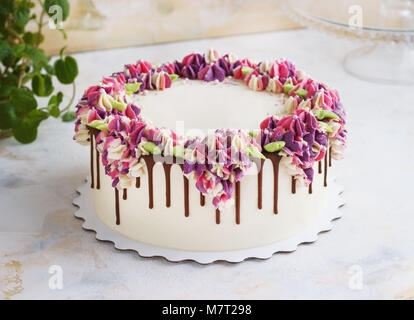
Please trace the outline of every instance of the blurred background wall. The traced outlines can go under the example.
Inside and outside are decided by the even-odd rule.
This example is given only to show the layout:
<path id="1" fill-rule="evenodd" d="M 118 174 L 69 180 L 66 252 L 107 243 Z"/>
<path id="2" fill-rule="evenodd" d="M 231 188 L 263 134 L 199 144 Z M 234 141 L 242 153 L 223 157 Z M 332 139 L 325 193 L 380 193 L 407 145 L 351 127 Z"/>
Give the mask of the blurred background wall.
<path id="1" fill-rule="evenodd" d="M 45 28 L 45 42 L 42 46 L 48 54 L 56 54 L 62 46 L 67 45 L 67 52 L 74 52 L 137 45 L 150 44 L 182 40 L 223 36 L 239 34 L 261 32 L 299 27 L 282 13 L 280 0 L 115 0 L 70 0 L 71 14 L 63 26 L 69 38 L 67 42 L 62 37 L 59 31 Z"/>

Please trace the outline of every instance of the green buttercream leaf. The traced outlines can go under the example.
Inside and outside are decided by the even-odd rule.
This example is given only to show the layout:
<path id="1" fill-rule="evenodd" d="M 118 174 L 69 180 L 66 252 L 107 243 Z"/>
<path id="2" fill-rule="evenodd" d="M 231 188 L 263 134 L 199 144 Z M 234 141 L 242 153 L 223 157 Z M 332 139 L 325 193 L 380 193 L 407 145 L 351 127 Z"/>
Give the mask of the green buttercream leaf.
<path id="1" fill-rule="evenodd" d="M 118 110 L 121 111 L 125 110 L 127 106 L 127 104 L 123 102 L 116 101 L 116 100 L 109 96 L 109 100 L 113 108 Z"/>
<path id="2" fill-rule="evenodd" d="M 176 145 L 178 146 L 173 147 L 173 155 L 178 158 L 184 158 L 185 153 L 185 149 L 184 146 L 180 145 Z"/>
<path id="3" fill-rule="evenodd" d="M 285 94 L 289 94 L 290 92 L 294 87 L 295 86 L 289 83 L 285 83 L 283 87 L 284 91 Z"/>
<path id="4" fill-rule="evenodd" d="M 340 117 L 333 112 L 328 110 L 318 109 L 313 109 L 312 112 L 317 118 L 318 120 L 322 120 L 326 118 L 334 119 L 339 121 L 340 119 Z"/>
<path id="5" fill-rule="evenodd" d="M 179 76 L 180 75 L 175 74 L 171 74 L 169 75 L 173 83 Z"/>
<path id="6" fill-rule="evenodd" d="M 271 152 L 272 153 L 278 151 L 280 151 L 285 145 L 286 144 L 285 141 L 276 141 L 265 145 L 264 148 L 267 152 Z"/>
<path id="7" fill-rule="evenodd" d="M 253 68 L 245 66 L 243 66 L 241 70 L 241 71 L 243 75 L 247 75 L 254 70 L 253 69 Z"/>
<path id="8" fill-rule="evenodd" d="M 322 121 L 319 121 L 319 124 L 320 128 L 326 132 L 330 132 L 329 133 L 333 132 L 333 131 L 329 125 L 329 124 L 326 123 Z"/>
<path id="9" fill-rule="evenodd" d="M 94 120 L 87 125 L 94 128 L 95 128 L 102 131 L 104 130 L 108 130 L 108 123 L 105 123 L 105 120 Z"/>
<path id="10" fill-rule="evenodd" d="M 249 133 L 248 133 L 250 137 L 255 138 L 259 135 L 257 134 L 260 134 L 260 130 L 251 130 L 253 131 L 249 131 Z"/>
<path id="11" fill-rule="evenodd" d="M 296 90 L 295 94 L 300 97 L 300 98 L 305 99 L 308 92 L 307 90 L 303 89 L 299 89 L 297 90 Z"/>
<path id="12" fill-rule="evenodd" d="M 131 93 L 137 92 L 142 84 L 141 82 L 137 82 L 135 83 L 127 83 L 126 82 L 125 87 L 127 91 L 128 92 L 133 92 Z"/>
<path id="13" fill-rule="evenodd" d="M 247 153 L 249 157 L 264 159 L 266 159 L 266 157 L 259 151 L 257 147 L 250 145 L 247 149 Z"/>
<path id="14" fill-rule="evenodd" d="M 149 142 L 145 142 L 142 146 L 144 150 L 152 154 L 161 154 L 161 150 L 157 145 L 152 142 L 148 141 Z"/>

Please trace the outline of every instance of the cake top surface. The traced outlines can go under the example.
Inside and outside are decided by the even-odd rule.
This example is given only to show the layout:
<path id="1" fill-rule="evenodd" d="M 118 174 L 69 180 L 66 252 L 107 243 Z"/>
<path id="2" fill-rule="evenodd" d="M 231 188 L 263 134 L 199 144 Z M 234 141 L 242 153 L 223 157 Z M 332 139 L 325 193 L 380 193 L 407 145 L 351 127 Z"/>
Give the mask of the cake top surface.
<path id="1" fill-rule="evenodd" d="M 312 79 L 305 73 L 296 69 L 294 65 L 285 59 L 255 63 L 247 59 L 239 59 L 231 54 L 221 55 L 215 50 L 211 50 L 206 54 L 189 54 L 181 60 L 157 66 L 143 60 L 125 66 L 124 70 L 102 79 L 101 83 L 87 89 L 78 104 L 74 139 L 83 144 L 89 144 L 90 128 L 99 133 L 96 137 L 96 147 L 101 154 L 106 173 L 112 178 L 114 187 L 121 188 L 129 187 L 134 179 L 145 174 L 145 163 L 141 156 L 173 157 L 183 164 L 184 174 L 195 179 L 197 188 L 205 195 L 211 195 L 214 206 L 219 207 L 231 204 L 234 185 L 257 160 L 266 158 L 264 154 L 281 156 L 281 162 L 298 181 L 308 184 L 313 180 L 313 165 L 324 157 L 329 148 L 334 159 L 342 158 L 346 142 L 345 112 L 336 90 Z"/>
<path id="2" fill-rule="evenodd" d="M 227 128 L 242 129 L 246 132 L 256 129 L 261 121 L 265 118 L 276 114 L 281 115 L 285 112 L 284 99 L 284 94 L 277 94 L 267 91 L 262 92 L 250 90 L 241 80 L 233 79 L 226 79 L 222 82 L 191 81 L 187 79 L 177 79 L 167 91 L 152 90 L 135 96 L 134 103 L 141 108 L 141 117 L 147 122 L 151 121 L 159 127 L 165 127 L 173 129 L 176 133 L 182 136 L 203 136 L 216 129 L 223 129 Z"/>

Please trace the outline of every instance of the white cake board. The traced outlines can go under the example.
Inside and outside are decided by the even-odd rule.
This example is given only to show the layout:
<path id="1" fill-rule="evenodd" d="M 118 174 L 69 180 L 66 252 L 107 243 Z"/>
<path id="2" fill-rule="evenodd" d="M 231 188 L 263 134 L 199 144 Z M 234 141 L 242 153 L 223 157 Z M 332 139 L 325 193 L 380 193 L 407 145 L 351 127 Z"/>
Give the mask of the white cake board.
<path id="1" fill-rule="evenodd" d="M 192 261 L 202 264 L 208 264 L 217 261 L 226 261 L 232 263 L 236 263 L 241 262 L 247 259 L 267 259 L 277 252 L 294 252 L 300 243 L 310 243 L 316 241 L 319 233 L 333 229 L 331 221 L 341 217 L 341 211 L 339 210 L 345 203 L 341 195 L 343 191 L 342 187 L 336 183 L 335 178 L 333 178 L 329 181 L 328 196 L 328 204 L 327 209 L 323 212 L 318 220 L 303 232 L 287 239 L 268 245 L 254 248 L 230 251 L 212 252 L 201 252 L 177 250 L 158 247 L 133 240 L 126 237 L 114 231 L 104 224 L 97 216 L 94 211 L 92 193 L 88 180 L 76 190 L 80 195 L 73 200 L 73 204 L 79 208 L 74 214 L 76 217 L 84 220 L 82 228 L 96 233 L 96 239 L 102 241 L 108 241 L 113 243 L 115 248 L 121 250 L 132 250 L 137 252 L 139 256 L 147 258 L 154 257 L 162 257 L 171 262 Z"/>

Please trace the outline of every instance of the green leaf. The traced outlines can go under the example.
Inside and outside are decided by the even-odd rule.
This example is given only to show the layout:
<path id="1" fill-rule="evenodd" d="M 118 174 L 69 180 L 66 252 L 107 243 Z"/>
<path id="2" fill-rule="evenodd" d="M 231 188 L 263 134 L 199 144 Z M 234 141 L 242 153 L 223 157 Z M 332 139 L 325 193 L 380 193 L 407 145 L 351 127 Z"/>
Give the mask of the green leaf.
<path id="1" fill-rule="evenodd" d="M 2 60 L 8 56 L 12 54 L 12 50 L 7 41 L 6 40 L 2 40 L 1 42 L 0 40 L 0 60 Z"/>
<path id="2" fill-rule="evenodd" d="M 308 92 L 307 90 L 303 89 L 299 89 L 297 90 L 296 90 L 295 94 L 300 97 L 300 98 L 305 99 Z"/>
<path id="3" fill-rule="evenodd" d="M 286 144 L 285 141 L 274 141 L 276 142 L 272 142 L 265 145 L 264 148 L 267 152 L 271 152 L 272 153 L 278 151 L 280 151 L 285 145 Z"/>
<path id="4" fill-rule="evenodd" d="M 62 115 L 62 121 L 65 122 L 70 122 L 76 119 L 76 113 L 72 111 L 68 111 Z"/>
<path id="5" fill-rule="evenodd" d="M 125 87 L 127 91 L 127 92 L 131 92 L 134 93 L 138 91 L 142 83 L 141 82 L 137 82 L 135 83 L 127 83 L 126 82 Z"/>
<path id="6" fill-rule="evenodd" d="M 15 0 L 2 0 L 0 3 L 0 14 L 5 15 L 7 15 L 13 11 L 14 1 Z"/>
<path id="7" fill-rule="evenodd" d="M 142 146 L 144 150 L 152 154 L 161 154 L 161 150 L 160 149 L 157 145 L 152 142 L 149 141 L 144 143 L 143 142 Z"/>
<path id="8" fill-rule="evenodd" d="M 58 92 L 56 95 L 51 96 L 48 103 L 48 110 L 50 115 L 56 118 L 58 118 L 59 117 L 61 112 L 59 108 L 59 106 L 61 103 L 63 98 L 63 94 L 62 92 Z"/>
<path id="9" fill-rule="evenodd" d="M 54 117 L 57 118 L 59 117 L 61 112 L 58 106 L 54 105 L 49 108 L 49 114 Z"/>
<path id="10" fill-rule="evenodd" d="M 317 121 L 319 122 L 319 126 L 323 131 L 331 133 L 333 132 L 332 128 L 329 126 L 330 125 L 322 121 Z"/>
<path id="11" fill-rule="evenodd" d="M 16 7 L 13 14 L 16 22 L 21 26 L 22 26 L 26 25 L 30 18 L 30 12 L 29 8 L 23 5 L 20 5 Z"/>
<path id="12" fill-rule="evenodd" d="M 95 128 L 102 131 L 104 130 L 108 130 L 108 123 L 105 122 L 105 120 L 93 120 L 92 122 L 88 123 L 88 126 Z"/>
<path id="13" fill-rule="evenodd" d="M 55 61 L 54 66 L 56 75 L 59 81 L 63 84 L 68 84 L 72 83 L 78 74 L 78 68 L 77 63 L 75 59 L 69 56 L 68 56 L 63 59 L 59 59 Z"/>
<path id="14" fill-rule="evenodd" d="M 247 66 L 243 66 L 241 69 L 242 74 L 246 76 L 247 75 L 255 69 L 252 68 Z"/>
<path id="15" fill-rule="evenodd" d="M 31 111 L 28 113 L 27 118 L 28 119 L 38 125 L 44 120 L 46 120 L 49 116 L 47 112 L 39 109 L 35 109 Z"/>
<path id="16" fill-rule="evenodd" d="M 127 106 L 127 104 L 123 102 L 120 102 L 114 99 L 113 97 L 109 96 L 108 97 L 108 98 L 113 108 L 118 110 L 121 111 L 125 110 Z"/>
<path id="17" fill-rule="evenodd" d="M 26 45 L 25 54 L 25 56 L 32 60 L 33 65 L 33 69 L 36 71 L 40 71 L 44 66 L 48 64 L 49 60 L 49 58 L 47 57 L 42 49 L 39 49 L 31 45 Z"/>
<path id="18" fill-rule="evenodd" d="M 52 17 L 58 13 L 55 6 L 59 6 L 61 11 L 62 16 L 62 20 L 65 21 L 67 18 L 69 14 L 70 9 L 69 2 L 66 0 L 46 0 L 44 4 L 45 10 L 47 14 L 51 17 Z"/>
<path id="19" fill-rule="evenodd" d="M 17 88 L 18 77 L 13 74 L 8 74 L 5 78 L 1 79 L 0 77 L 0 97 L 9 97 L 12 91 L 16 86 Z"/>
<path id="20" fill-rule="evenodd" d="M 258 149 L 258 148 L 252 145 L 250 145 L 247 149 L 247 155 L 250 157 L 263 159 L 267 159 L 266 158 Z"/>
<path id="21" fill-rule="evenodd" d="M 294 87 L 294 85 L 289 83 L 285 83 L 283 87 L 284 91 L 285 94 L 289 94 L 290 92 Z"/>
<path id="22" fill-rule="evenodd" d="M 52 92 L 53 92 L 54 88 L 52 84 L 52 80 L 50 76 L 46 75 L 36 74 L 32 80 L 32 89 L 35 94 L 41 97 L 49 96 Z"/>
<path id="23" fill-rule="evenodd" d="M 26 118 L 22 120 L 21 120 L 13 130 L 13 134 L 16 140 L 24 144 L 30 143 L 34 141 L 36 139 L 37 135 L 37 131 L 38 123 L 27 118 Z"/>
<path id="24" fill-rule="evenodd" d="M 29 32 L 25 32 L 23 36 L 23 39 L 26 44 L 34 46 L 37 44 L 38 38 L 39 37 L 39 43 L 42 43 L 44 40 L 44 35 L 41 34 L 39 35 L 36 33 Z"/>
<path id="25" fill-rule="evenodd" d="M 4 129 L 2 130 L 13 128 L 17 124 L 18 120 L 14 107 L 9 103 L 3 103 L 5 104 L 0 104 L 0 129 Z"/>
<path id="26" fill-rule="evenodd" d="M 32 110 L 37 108 L 37 102 L 34 97 L 32 92 L 26 89 L 22 88 L 15 88 L 11 93 L 10 99 L 10 103 L 15 107 L 16 113 L 19 117 L 21 117 L 27 114 Z"/>
<path id="27" fill-rule="evenodd" d="M 13 54 L 15 58 L 19 59 L 24 55 L 25 49 L 25 45 L 23 44 L 14 44 L 12 48 L 12 54 Z"/>
<path id="28" fill-rule="evenodd" d="M 340 117 L 333 112 L 328 110 L 320 109 L 313 109 L 311 112 L 316 116 L 318 120 L 322 120 L 326 118 L 334 119 L 339 121 L 340 119 Z"/>
<path id="29" fill-rule="evenodd" d="M 248 132 L 249 136 L 255 139 L 260 133 L 260 129 L 255 129 L 257 130 L 252 130 Z"/>
<path id="30" fill-rule="evenodd" d="M 35 109 L 30 112 L 25 118 L 21 120 L 13 130 L 13 134 L 17 141 L 25 144 L 33 142 L 37 136 L 37 129 L 40 123 L 44 120 L 48 118 L 48 114 L 41 110 Z"/>
<path id="31" fill-rule="evenodd" d="M 178 74 L 171 74 L 169 75 L 173 83 L 179 76 Z"/>
<path id="32" fill-rule="evenodd" d="M 178 145 L 174 147 L 173 148 L 173 155 L 178 158 L 184 158 L 185 152 L 185 147 L 182 145 Z"/>

